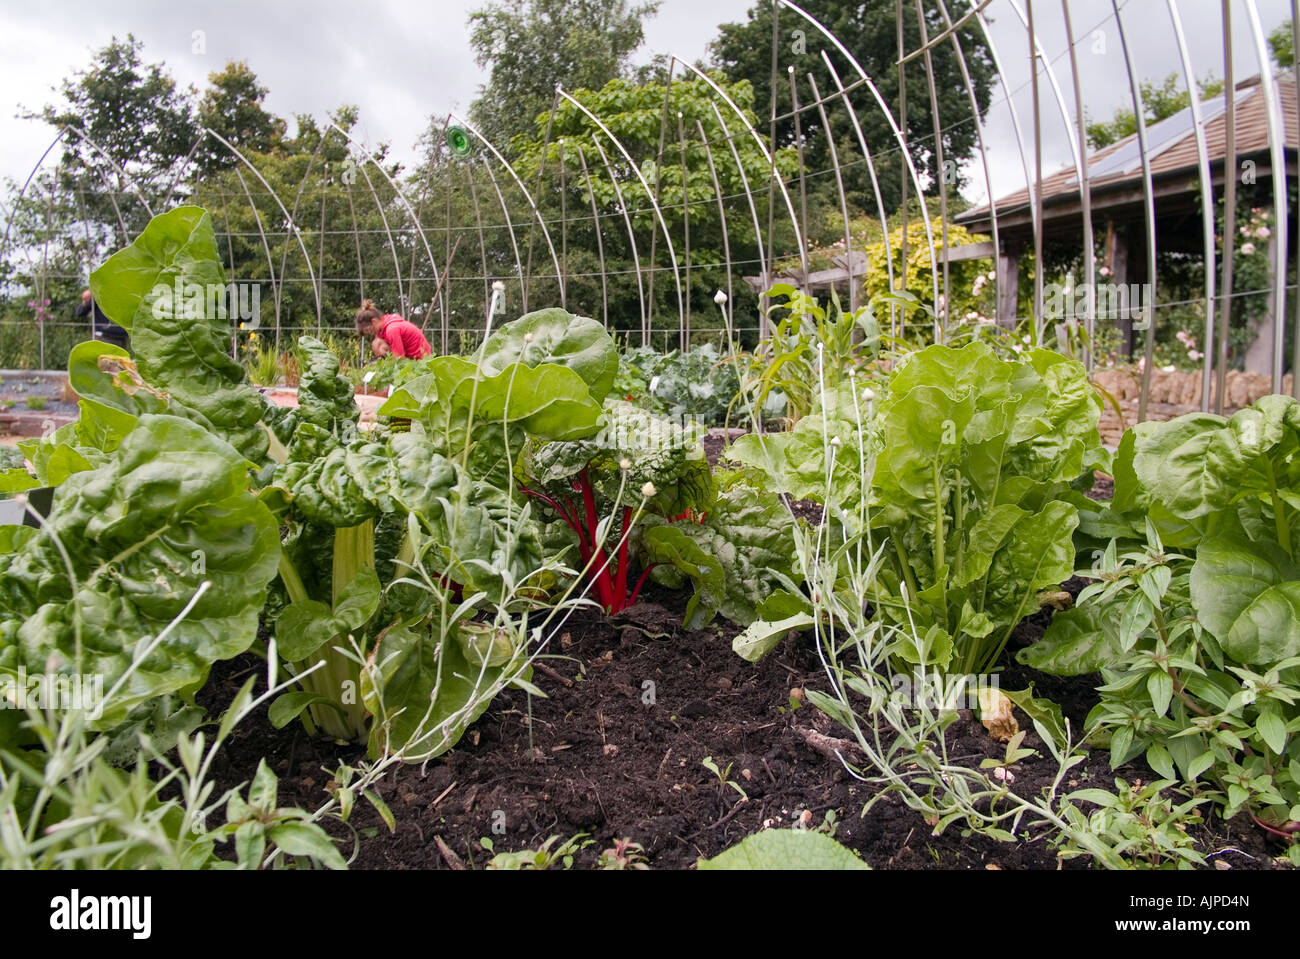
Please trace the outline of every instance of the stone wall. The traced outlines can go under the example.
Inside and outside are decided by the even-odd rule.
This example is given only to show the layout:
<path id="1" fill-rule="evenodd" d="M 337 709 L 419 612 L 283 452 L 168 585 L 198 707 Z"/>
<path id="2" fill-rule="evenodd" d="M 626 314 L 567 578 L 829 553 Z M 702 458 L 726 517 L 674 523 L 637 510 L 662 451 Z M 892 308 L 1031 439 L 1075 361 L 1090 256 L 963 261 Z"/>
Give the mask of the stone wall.
<path id="1" fill-rule="evenodd" d="M 1116 446 L 1124 430 L 1137 422 L 1141 383 L 1140 374 L 1131 368 L 1097 370 L 1093 375 L 1094 382 L 1118 401 L 1123 412 L 1122 421 L 1108 400 L 1105 405 L 1100 426 L 1103 440 L 1108 446 Z M 1169 372 L 1157 369 L 1152 371 L 1147 420 L 1164 421 L 1201 408 L 1202 373 L 1198 372 Z M 1226 411 L 1231 412 L 1249 405 L 1272 392 L 1270 378 L 1264 375 L 1233 370 L 1227 374 L 1225 386 Z M 1293 377 L 1288 374 L 1284 378 L 1281 392 L 1291 394 Z M 1213 404 L 1214 381 L 1211 385 L 1211 408 Z"/>

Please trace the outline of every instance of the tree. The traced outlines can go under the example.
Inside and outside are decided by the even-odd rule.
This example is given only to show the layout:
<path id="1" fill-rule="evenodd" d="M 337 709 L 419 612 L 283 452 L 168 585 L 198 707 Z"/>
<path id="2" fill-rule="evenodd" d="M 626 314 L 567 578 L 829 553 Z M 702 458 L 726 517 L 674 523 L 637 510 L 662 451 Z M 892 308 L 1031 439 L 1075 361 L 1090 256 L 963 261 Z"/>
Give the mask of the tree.
<path id="1" fill-rule="evenodd" d="M 58 170 L 61 190 L 68 196 L 84 197 L 85 215 L 90 221 L 113 228 L 121 219 L 132 236 L 141 231 L 149 219 L 144 205 L 160 201 L 186 180 L 189 170 L 187 159 L 199 135 L 193 101 L 194 91 L 180 89 L 161 63 L 145 64 L 141 58 L 142 43 L 129 34 L 124 42 L 115 38 L 94 55 L 90 67 L 62 83 L 63 104 L 45 106 L 41 112 L 30 116 L 43 119 L 55 129 L 67 131 Z"/>
<path id="2" fill-rule="evenodd" d="M 1291 20 L 1286 20 L 1271 32 L 1267 38 L 1271 53 L 1277 64 L 1281 67 L 1290 69 L 1295 65 L 1293 43 L 1293 24 Z"/>
<path id="3" fill-rule="evenodd" d="M 833 33 L 858 60 L 895 116 L 899 115 L 898 23 L 895 4 L 887 2 L 845 3 L 841 0 L 808 0 L 800 5 Z M 766 136 L 772 93 L 773 2 L 760 0 L 748 12 L 747 22 L 723 24 L 710 47 L 713 60 L 732 80 L 749 80 L 762 121 L 758 131 Z M 791 98 L 787 69 L 791 67 L 799 84 L 801 107 L 812 101 L 806 74 L 814 73 L 823 98 L 834 92 L 820 53 L 826 47 L 847 86 L 858 76 L 807 21 L 788 9 L 778 11 L 777 114 L 790 114 Z M 978 141 L 968 93 L 952 43 L 945 40 L 931 49 L 945 161 L 955 161 L 947 170 L 950 197 L 961 185 L 960 162 L 973 153 Z M 875 165 L 887 214 L 898 208 L 903 192 L 903 175 L 893 131 L 873 95 L 863 87 L 848 94 Z M 928 180 L 928 192 L 937 192 L 940 182 L 927 77 L 923 58 L 917 57 L 906 66 L 907 118 L 905 133 L 913 162 Z M 876 198 L 853 126 L 842 104 L 833 101 L 827 104 L 828 118 L 841 160 L 857 159 L 842 171 L 852 212 L 877 213 Z M 991 55 L 976 25 L 966 24 L 958 32 L 981 121 L 989 106 L 994 70 Z M 805 164 L 810 172 L 830 172 L 832 164 L 826 133 L 816 108 L 802 110 L 799 130 L 805 138 Z M 904 3 L 904 47 L 910 51 L 921 47 L 921 30 L 910 3 Z M 926 35 L 932 39 L 946 27 L 937 4 L 925 4 Z M 777 123 L 777 143 L 787 146 L 796 142 L 795 120 L 788 116 Z M 810 187 L 823 193 L 836 189 L 833 175 L 810 179 Z"/>
<path id="4" fill-rule="evenodd" d="M 260 85 L 256 76 L 246 63 L 231 61 L 221 71 L 211 73 L 208 78 L 210 86 L 204 93 L 198 108 L 199 121 L 205 127 L 214 131 L 243 152 L 269 153 L 278 146 L 285 133 L 285 122 L 265 110 L 263 103 L 269 89 Z M 240 162 L 220 142 L 206 136 L 197 158 L 200 176 L 231 167 Z"/>
<path id="5" fill-rule="evenodd" d="M 660 328 L 677 331 L 680 320 L 670 258 L 650 196 L 655 196 L 678 259 L 679 274 L 685 276 L 686 222 L 688 208 L 692 269 L 684 297 L 690 301 L 695 329 L 717 328 L 720 315 L 712 301 L 715 291 L 728 285 L 714 171 L 727 209 L 728 242 L 735 273 L 757 273 L 761 252 L 744 196 L 746 182 L 754 192 L 764 189 L 771 173 L 769 161 L 751 137 L 736 134 L 742 129 L 739 119 L 727 120 L 743 173 L 711 106 L 722 101 L 704 80 L 676 78 L 671 86 L 615 78 L 598 91 L 578 90 L 573 96 L 606 126 L 639 165 L 636 172 L 590 117 L 568 101 L 558 105 L 546 139 L 546 118 L 539 119 L 533 139 L 519 142 L 519 171 L 527 183 L 537 182 L 539 168 L 547 177 L 539 192 L 548 204 L 547 217 L 558 218 L 561 156 L 564 161 L 568 218 L 572 220 L 564 243 L 569 261 L 568 307 L 602 318 L 601 253 L 609 296 L 609 323 L 614 329 L 637 330 L 642 295 L 655 291 L 649 310 Z M 718 72 L 712 77 L 752 123 L 756 123 L 753 89 L 747 81 L 730 83 Z M 778 174 L 787 178 L 798 172 L 794 149 L 786 147 L 777 153 Z M 627 209 L 639 251 L 633 257 L 621 210 Z M 593 197 L 600 216 L 600 243 L 589 214 Z M 732 287 L 746 308 L 753 303 L 742 283 Z M 668 125 L 664 131 L 664 150 L 659 154 L 660 129 L 667 97 Z M 777 225 L 784 245 L 792 242 L 787 220 Z M 581 169 L 584 159 L 591 184 L 590 194 Z"/>
<path id="6" fill-rule="evenodd" d="M 1151 81 L 1141 81 L 1139 85 L 1144 113 L 1144 119 L 1147 126 L 1178 113 L 1190 105 L 1190 99 L 1181 74 L 1176 72 L 1168 75 L 1162 83 Z M 1095 150 L 1107 146 L 1137 132 L 1135 113 L 1131 109 L 1119 108 L 1110 120 L 1086 124 L 1086 135 L 1089 143 Z M 1223 94 L 1223 82 L 1210 75 L 1197 81 L 1198 94 L 1201 101 Z"/>
<path id="7" fill-rule="evenodd" d="M 493 0 L 470 15 L 471 41 L 477 65 L 489 69 L 489 82 L 482 86 L 470 112 L 477 127 L 504 152 L 513 136 L 531 134 L 536 117 L 551 108 L 557 83 L 567 89 L 600 89 L 608 81 L 627 73 L 629 55 L 643 43 L 643 20 L 657 11 L 660 0 L 650 0 L 631 7 L 626 0 Z"/>

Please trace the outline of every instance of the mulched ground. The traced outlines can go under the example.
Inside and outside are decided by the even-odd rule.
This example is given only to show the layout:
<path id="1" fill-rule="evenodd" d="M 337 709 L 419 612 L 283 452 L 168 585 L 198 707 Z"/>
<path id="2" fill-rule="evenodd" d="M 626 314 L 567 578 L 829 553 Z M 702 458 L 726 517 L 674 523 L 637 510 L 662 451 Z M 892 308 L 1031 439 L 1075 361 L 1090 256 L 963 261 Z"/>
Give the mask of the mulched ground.
<path id="1" fill-rule="evenodd" d="M 554 835 L 557 844 L 581 835 L 574 868 L 593 868 L 601 851 L 623 838 L 641 844 L 651 868 L 686 869 L 763 828 L 822 823 L 833 813 L 834 835 L 877 869 L 1087 869 L 1088 859 L 1061 860 L 1043 837 L 1011 844 L 961 833 L 956 825 L 939 835 L 894 794 L 861 813 L 878 788 L 855 780 L 838 761 L 809 745 L 809 731 L 838 739 L 844 732 L 812 706 L 792 707 L 792 690 L 828 688 L 816 651 L 808 636 L 791 637 L 758 665 L 746 663 L 730 650 L 738 628 L 725 622 L 694 632 L 681 627 L 688 592 L 675 593 L 650 584 L 642 601 L 612 620 L 594 611 L 572 617 L 533 680 L 548 698 L 531 698 L 518 689 L 502 693 L 454 749 L 423 767 L 405 766 L 389 774 L 377 788 L 397 819 L 394 832 L 360 799 L 347 826 L 331 825 L 336 836 L 358 839 L 354 869 L 437 869 L 482 867 L 492 855 L 481 843 L 486 837 L 497 852 L 535 848 Z M 363 760 L 362 750 L 308 737 L 299 726 L 274 731 L 262 714 L 236 729 L 215 772 L 222 789 L 248 779 L 264 756 L 282 781 L 280 801 L 315 808 L 328 799 L 329 770 Z M 1013 634 L 998 684 L 1006 691 L 1035 686 L 1035 694 L 1058 702 L 1077 737 L 1097 697 L 1100 676 L 1053 677 L 1013 664 L 1016 650 L 1036 640 L 1051 622 L 1048 608 L 1025 620 Z M 1241 818 L 1227 823 L 1213 818 L 1195 832 L 1202 851 L 1221 868 L 1272 869 L 1281 865 L 1282 848 Z M 1097 750 L 1069 773 L 1065 788 L 1112 788 L 1115 777 L 1148 782 L 1158 777 L 1140 760 L 1112 772 L 1106 752 Z M 950 755 L 971 768 L 1006 749 L 965 712 L 947 731 Z M 252 671 L 265 672 L 260 660 L 248 655 L 217 667 L 202 699 L 219 711 Z M 1044 751 L 1013 766 L 1014 789 L 1022 795 L 1041 795 L 1058 771 Z M 713 430 L 704 445 L 714 466 L 726 440 Z M 1108 500 L 1112 481 L 1100 475 L 1091 496 Z M 821 518 L 817 503 L 792 504 L 813 523 Z M 1042 745 L 1021 714 L 1028 748 Z M 702 764 L 708 756 L 725 775 L 726 783 Z M 1076 596 L 1085 581 L 1073 579 L 1064 588 Z"/>
<path id="2" fill-rule="evenodd" d="M 612 621 L 596 613 L 571 619 L 547 663 L 556 675 L 534 674 L 547 699 L 531 699 L 519 690 L 503 693 L 454 749 L 423 768 L 404 766 L 385 778 L 378 789 L 397 819 L 394 833 L 360 800 L 350 822 L 360 840 L 354 868 L 433 869 L 481 867 L 490 856 L 480 841 L 489 837 L 496 852 L 533 848 L 555 835 L 560 843 L 582 833 L 591 843 L 576 854 L 575 868 L 593 868 L 600 852 L 622 837 L 642 844 L 651 868 L 687 869 L 766 826 L 790 826 L 803 817 L 816 827 L 832 812 L 837 822 L 834 835 L 878 869 L 1086 869 L 1086 859 L 1061 862 L 1044 839 L 1011 844 L 977 837 L 963 838 L 955 826 L 936 838 L 922 817 L 891 795 L 860 816 L 876 788 L 858 782 L 804 740 L 809 728 L 836 737 L 834 725 L 811 706 L 791 709 L 791 690 L 827 687 L 809 640 L 791 638 L 759 665 L 748 664 L 730 651 L 736 629 L 728 624 L 692 632 L 681 628 L 683 596 L 655 589 L 649 598 Z M 249 778 L 263 755 L 282 779 L 280 802 L 315 807 L 325 800 L 330 768 L 362 759 L 359 750 L 308 737 L 298 728 L 275 731 L 258 715 L 237 729 L 216 772 L 222 788 Z M 1273 868 L 1281 850 L 1250 825 L 1214 821 L 1199 830 L 1203 851 L 1232 868 Z M 1059 702 L 1076 730 L 1096 699 L 1096 677 L 1057 678 L 1011 666 L 1001 676 L 1002 689 L 1020 689 L 1034 681 L 1037 692 Z M 1004 750 L 977 721 L 960 718 L 948 731 L 951 755 L 971 766 Z M 1110 787 L 1115 776 L 1150 781 L 1155 775 L 1140 762 L 1111 773 L 1105 752 L 1096 751 L 1070 773 L 1069 788 Z M 262 673 L 260 661 L 247 656 L 219 667 L 204 695 L 213 705 L 228 702 L 251 669 Z M 1016 791 L 1037 795 L 1056 775 L 1052 761 L 1035 756 L 1014 766 Z M 1017 628 L 1012 650 L 1041 634 L 1050 615 L 1042 611 Z M 708 756 L 746 796 L 704 767 Z M 334 823 L 337 836 L 353 835 Z"/>

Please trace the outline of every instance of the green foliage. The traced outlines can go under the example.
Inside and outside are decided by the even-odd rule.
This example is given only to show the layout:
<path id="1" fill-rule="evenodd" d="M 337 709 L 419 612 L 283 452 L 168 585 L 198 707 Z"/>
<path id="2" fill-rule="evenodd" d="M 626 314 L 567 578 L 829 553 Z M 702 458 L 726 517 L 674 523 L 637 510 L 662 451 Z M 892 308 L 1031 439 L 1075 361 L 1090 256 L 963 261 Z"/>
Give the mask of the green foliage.
<path id="1" fill-rule="evenodd" d="M 551 836 L 536 849 L 527 849 L 514 852 L 496 853 L 484 868 L 491 870 L 547 870 L 559 865 L 566 870 L 572 868 L 576 853 L 592 845 L 593 841 L 587 838 L 588 833 L 579 833 L 557 846 L 560 836 Z M 484 838 L 479 841 L 483 848 L 490 852 L 494 852 L 494 844 L 490 839 Z"/>
<path id="2" fill-rule="evenodd" d="M 851 851 L 830 837 L 819 832 L 797 829 L 767 829 L 750 836 L 716 856 L 697 862 L 697 870 L 865 870 L 871 868 Z"/>
<path id="3" fill-rule="evenodd" d="M 164 388 L 174 398 L 205 415 L 216 430 L 252 461 L 261 463 L 269 446 L 261 421 L 266 403 L 248 382 L 244 370 L 223 351 L 230 325 L 208 306 L 215 291 L 224 291 L 225 279 L 209 213 L 199 207 L 182 206 L 155 217 L 131 245 L 112 256 L 91 275 L 91 291 L 104 313 L 131 333 L 132 346 L 142 377 Z"/>
<path id="4" fill-rule="evenodd" d="M 297 419 L 336 434 L 350 426 L 355 427 L 359 414 L 351 382 L 340 374 L 338 358 L 318 338 L 303 336 L 298 339 L 296 353 L 300 374 Z"/>
<path id="5" fill-rule="evenodd" d="M 285 133 L 285 122 L 266 111 L 263 103 L 270 90 L 262 86 L 246 62 L 231 61 L 220 71 L 208 74 L 209 86 L 198 103 L 198 120 L 206 127 L 222 137 L 242 153 L 268 153 L 279 146 Z M 207 176 L 220 170 L 233 168 L 239 163 L 238 158 L 212 137 L 207 137 L 197 159 L 200 176 Z"/>
<path id="6" fill-rule="evenodd" d="M 1174 782 L 1168 779 L 1142 784 L 1115 779 L 1116 793 L 1100 789 L 1077 790 L 1066 797 L 1071 803 L 1086 801 L 1099 807 L 1086 817 L 1074 804 L 1067 807 L 1067 812 L 1080 828 L 1085 828 L 1106 842 L 1135 869 L 1187 869 L 1206 865 L 1205 857 L 1196 849 L 1196 842 L 1187 832 L 1188 828 L 1200 824 L 1202 818 L 1197 808 L 1209 801 L 1207 797 L 1191 798 L 1177 805 L 1165 792 L 1179 794 Z M 1066 859 L 1091 854 L 1088 850 L 1081 848 L 1070 834 L 1061 834 L 1056 843 L 1061 856 Z"/>
<path id="7" fill-rule="evenodd" d="M 1294 49 L 1293 23 L 1289 19 L 1279 24 L 1267 37 L 1272 57 L 1280 68 L 1292 68 L 1295 62 Z"/>
<path id="8" fill-rule="evenodd" d="M 802 420 L 791 433 L 741 438 L 728 453 L 734 459 L 769 476 L 775 490 L 825 504 L 829 518 L 884 548 L 870 598 L 882 621 L 897 626 L 920 645 L 903 641 L 894 651 L 898 659 L 958 673 L 986 671 L 996 663 L 1016 623 L 1039 607 L 1038 593 L 1065 580 L 1074 568 L 1071 534 L 1078 521 L 1070 482 L 1106 460 L 1097 430 L 1101 407 L 1080 365 L 1049 351 L 1031 351 L 1017 360 L 1001 360 L 986 344 L 974 343 L 959 349 L 936 345 L 911 355 L 893 374 L 878 405 L 873 392 L 848 381 L 822 397 L 820 410 Z"/>
<path id="9" fill-rule="evenodd" d="M 60 488 L 51 513 L 39 532 L 0 555 L 0 592 L 5 612 L 0 624 L 0 667 L 9 673 L 21 667 L 32 673 L 102 674 L 108 687 L 123 684 L 114 701 L 119 711 L 103 717 L 99 729 L 117 725 L 130 710 L 173 691 L 189 695 L 202 684 L 212 663 L 242 653 L 256 638 L 258 618 L 280 555 L 275 522 L 270 512 L 248 490 L 247 462 L 228 444 L 193 423 L 170 416 L 146 413 L 101 467 L 69 476 Z M 140 637 L 155 637 L 148 655 L 137 659 L 135 650 Z M 194 606 L 180 625 L 169 625 L 192 601 Z"/>
<path id="10" fill-rule="evenodd" d="M 1019 654 L 1025 663 L 1057 673 L 1103 672 L 1102 701 L 1089 717 L 1090 726 L 1109 739 L 1113 766 L 1141 753 L 1163 778 L 1193 783 L 1202 776 L 1214 784 L 1226 818 L 1245 811 L 1272 832 L 1292 836 L 1300 814 L 1300 772 L 1295 733 L 1300 727 L 1300 566 L 1292 533 L 1300 501 L 1296 451 L 1300 449 L 1300 407 L 1289 397 L 1271 396 L 1229 418 L 1193 413 L 1165 423 L 1139 425 L 1125 435 L 1116 458 L 1114 503 L 1088 520 L 1095 530 L 1115 537 L 1089 573 L 1100 581 L 1080 594 L 1078 609 L 1058 618 L 1041 641 Z"/>
<path id="11" fill-rule="evenodd" d="M 576 373 L 587 386 L 593 400 L 603 402 L 613 385 L 619 362 L 617 349 L 602 324 L 586 317 L 576 316 L 558 308 L 551 308 L 528 314 L 500 328 L 485 341 L 479 355 L 480 367 L 490 375 L 500 373 L 510 364 L 521 363 L 531 369 L 543 364 L 553 364 L 565 367 Z"/>
<path id="12" fill-rule="evenodd" d="M 469 15 L 470 41 L 478 67 L 489 70 L 489 79 L 470 108 L 476 124 L 490 139 L 504 147 L 516 135 L 531 133 L 539 116 L 551 108 L 557 83 L 567 90 L 596 89 L 626 72 L 630 55 L 643 43 L 643 20 L 658 11 L 658 0 L 631 6 L 624 0 L 491 0 Z"/>

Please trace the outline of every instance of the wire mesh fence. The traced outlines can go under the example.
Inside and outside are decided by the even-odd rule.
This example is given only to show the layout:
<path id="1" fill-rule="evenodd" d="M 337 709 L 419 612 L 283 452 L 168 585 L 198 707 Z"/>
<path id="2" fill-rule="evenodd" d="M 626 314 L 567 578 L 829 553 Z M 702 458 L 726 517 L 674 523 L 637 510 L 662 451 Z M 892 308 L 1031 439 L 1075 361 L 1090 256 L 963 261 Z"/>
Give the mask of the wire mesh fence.
<path id="1" fill-rule="evenodd" d="M 797 3 L 780 0 L 755 7 L 771 21 L 771 70 L 760 90 L 671 55 L 656 79 L 637 88 L 636 123 L 591 92 L 558 88 L 538 142 L 510 151 L 452 112 L 438 117 L 420 165 L 402 174 L 336 122 L 323 127 L 313 150 L 285 162 L 247 153 L 209 129 L 202 142 L 228 162 L 202 178 L 180 165 L 163 189 L 134 182 L 129 169 L 100 162 L 73 190 L 46 167 L 71 138 L 62 130 L 9 205 L 0 253 L 7 296 L 0 308 L 0 367 L 58 368 L 91 327 L 71 316 L 91 268 L 156 213 L 183 201 L 210 211 L 228 278 L 257 289 L 257 314 L 231 320 L 231 354 L 241 358 L 253 340 L 280 352 L 302 331 L 331 336 L 361 364 L 367 357 L 351 316 L 365 298 L 410 318 L 444 352 L 473 349 L 481 336 L 496 282 L 504 284 L 507 314 L 556 305 L 600 319 L 626 343 L 679 350 L 722 341 L 729 324 L 747 348 L 769 333 L 766 292 L 777 281 L 863 309 L 880 290 L 909 292 L 930 312 L 903 314 L 892 304 L 883 319 L 897 335 L 942 342 L 966 324 L 999 324 L 1030 345 L 1074 343 L 1088 364 L 1132 363 L 1143 383 L 1138 418 L 1145 417 L 1151 372 L 1174 367 L 1199 374 L 1198 406 L 1221 409 L 1228 370 L 1255 371 L 1280 391 L 1300 361 L 1296 287 L 1297 76 L 1275 61 L 1256 0 L 1088 4 L 1078 0 L 894 0 L 897 39 L 885 70 L 867 71 L 867 54 Z M 1132 129 L 1102 145 L 1091 129 L 1090 85 L 1102 71 L 1125 82 Z M 1175 62 L 1179 109 L 1156 110 L 1145 65 Z M 1218 92 L 1207 92 L 1202 81 L 1210 71 L 1222 75 Z M 1195 16 L 1198 44 L 1189 42 L 1188 13 Z M 104 153 L 78 133 L 77 149 Z M 1206 35 L 1215 37 L 1216 55 L 1205 59 Z"/>

